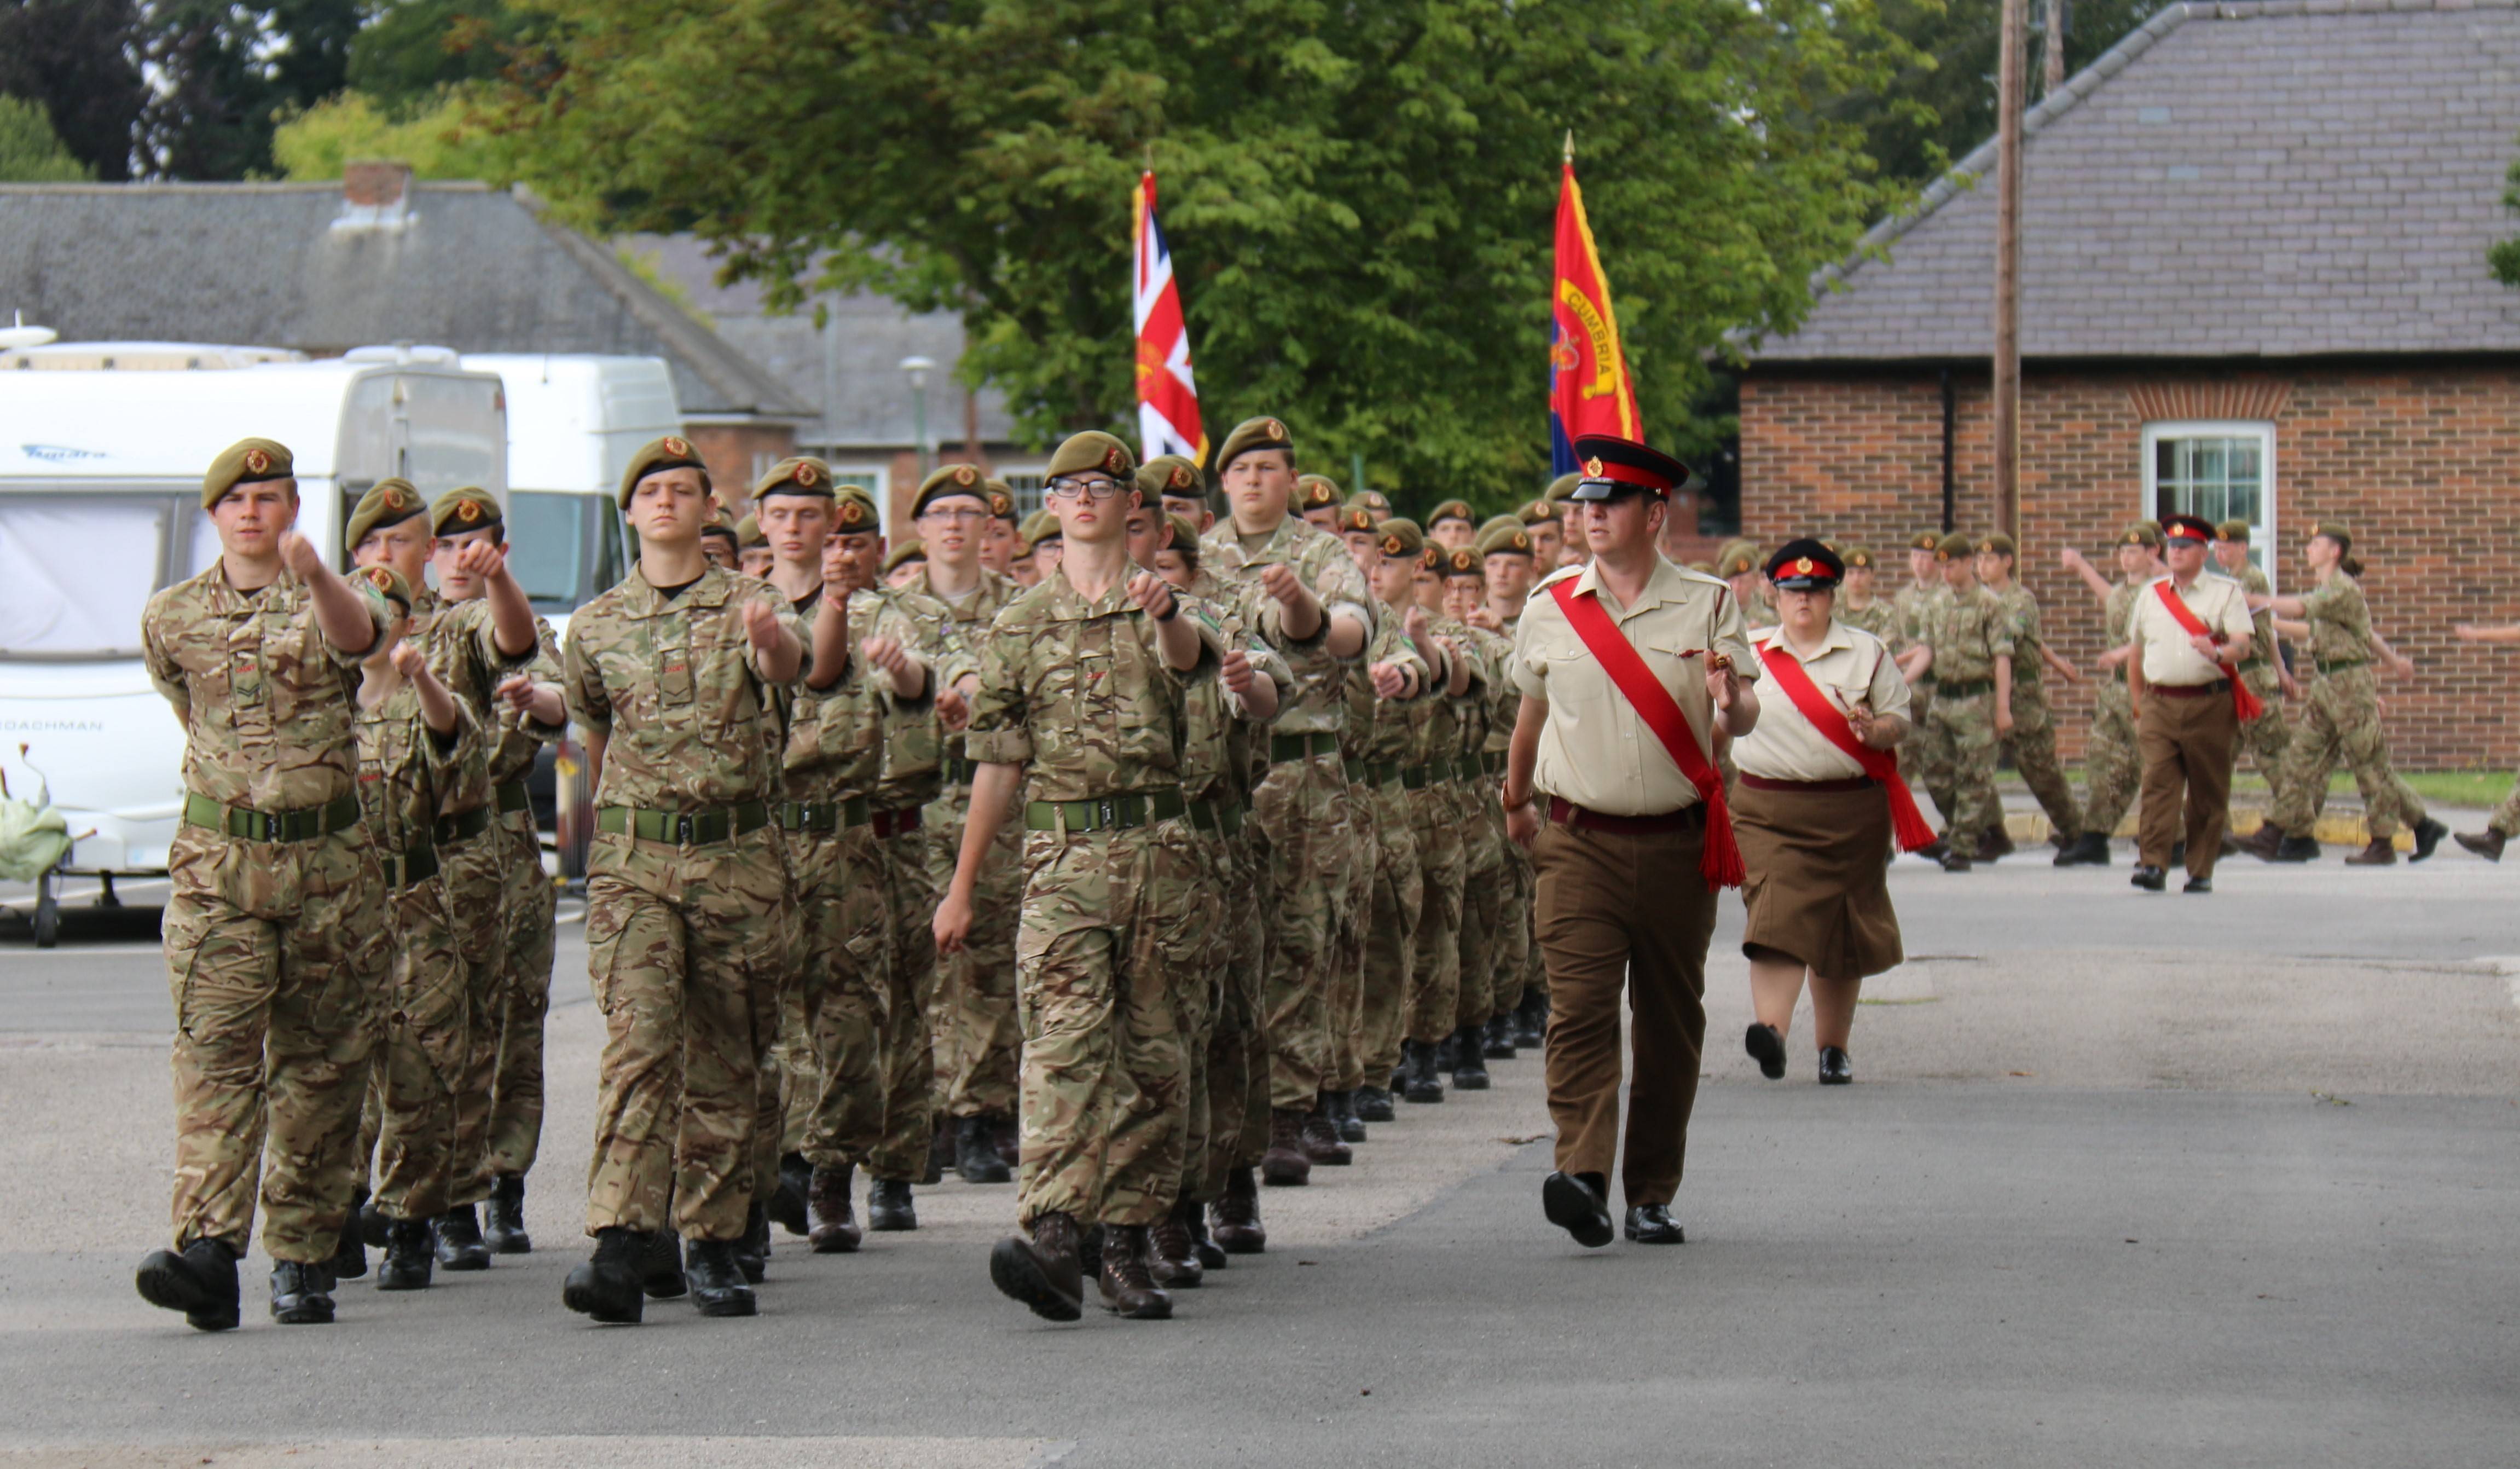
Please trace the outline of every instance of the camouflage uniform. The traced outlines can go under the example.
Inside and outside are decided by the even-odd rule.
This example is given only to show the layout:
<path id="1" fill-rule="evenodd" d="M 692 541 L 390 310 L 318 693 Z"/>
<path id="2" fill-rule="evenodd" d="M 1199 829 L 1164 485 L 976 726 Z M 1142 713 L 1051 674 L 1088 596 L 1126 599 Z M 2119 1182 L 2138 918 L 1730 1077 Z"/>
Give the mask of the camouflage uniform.
<path id="1" fill-rule="evenodd" d="M 1350 865 L 1369 880 L 1368 896 L 1358 930 L 1362 941 L 1355 1080 L 1345 1084 L 1385 1085 L 1398 1066 L 1424 895 L 1418 842 L 1408 792 L 1400 778 L 1400 768 L 1411 761 L 1411 704 L 1380 700 L 1361 665 L 1350 674 L 1343 753 L 1360 774 L 1367 815 L 1362 828 L 1351 835 L 1351 849 L 1361 858 Z M 1379 625 L 1372 660 L 1395 654 L 1402 613 L 1376 600 L 1373 609 Z"/>
<path id="2" fill-rule="evenodd" d="M 1529 997 L 1546 993 L 1545 978 L 1533 975 L 1534 942 L 1532 938 L 1534 880 L 1528 851 L 1508 840 L 1501 848 L 1500 900 L 1494 956 L 1494 997 L 1499 1013 L 1516 1010 Z M 1482 778 L 1472 786 L 1477 804 L 1484 807 L 1502 835 L 1505 823 L 1499 789 L 1512 731 L 1518 719 L 1520 696 L 1507 662 L 1498 662 L 1491 681 L 1487 727 L 1478 744 Z M 1519 618 L 1507 622 L 1498 637 L 1508 659 Z"/>
<path id="3" fill-rule="evenodd" d="M 1091 603 L 1056 574 L 1001 612 L 980 656 L 980 684 L 966 741 L 973 760 L 1025 766 L 1025 886 L 1018 941 L 1018 1001 L 1023 1030 L 1019 1218 L 1027 1225 L 1048 1212 L 1104 1224 L 1150 1225 L 1170 1212 L 1180 1188 L 1188 1094 L 1178 1008 L 1160 945 L 1175 927 L 1199 923 L 1197 885 L 1179 878 L 1200 866 L 1196 831 L 1185 819 L 1180 787 L 1186 684 L 1214 674 L 1219 636 L 1194 606 L 1183 606 L 1207 644 L 1200 667 L 1184 675 L 1164 664 L 1150 618 L 1129 605 L 1125 581 Z"/>
<path id="4" fill-rule="evenodd" d="M 1932 665 L 1937 674 L 1935 699 L 1925 726 L 1921 763 L 1923 780 L 1946 819 L 1950 855 L 1962 859 L 1974 857 L 1980 827 L 1974 817 L 1995 806 L 1994 659 L 2014 654 L 2010 618 L 1993 593 L 1980 584 L 1964 592 L 1956 591 L 1932 605 L 1923 641 L 1933 650 Z"/>
<path id="5" fill-rule="evenodd" d="M 1266 538 L 1247 550 L 1230 519 L 1218 523 L 1202 540 L 1201 566 L 1228 583 L 1255 582 L 1262 567 L 1286 563 L 1324 602 L 1325 620 L 1310 641 L 1280 644 L 1296 678 L 1290 697 L 1284 700 L 1271 739 L 1272 767 L 1254 794 L 1254 813 L 1267 863 L 1265 910 L 1273 931 L 1265 1024 L 1271 1049 L 1271 1101 L 1274 1109 L 1312 1111 L 1331 1073 L 1330 972 L 1331 892 L 1352 875 L 1352 855 L 1339 841 L 1336 799 L 1344 780 L 1336 740 L 1344 723 L 1343 666 L 1326 651 L 1331 615 L 1343 610 L 1372 625 L 1369 591 L 1342 543 L 1290 514 Z"/>
<path id="6" fill-rule="evenodd" d="M 2140 768 L 2126 666 L 2121 664 L 2097 686 L 2093 720 L 2085 755 L 2086 786 L 2083 807 L 2084 829 L 2112 835 L 2139 790 Z M 2104 603 L 2103 624 L 2114 648 L 2124 646 L 2136 596 L 2146 582 L 2139 580 L 2120 580 Z"/>
<path id="7" fill-rule="evenodd" d="M 2000 742 L 2009 747 L 2015 766 L 2048 817 L 2054 831 L 2069 838 L 2080 833 L 2082 820 L 2055 751 L 2055 736 L 2044 684 L 2043 632 L 2040 607 L 2034 595 L 2016 579 L 2000 592 L 1989 588 L 2010 620 L 2013 647 L 2010 710 L 2014 725 L 2012 734 Z M 2004 816 L 1999 796 L 1980 811 L 1974 824 L 1982 831 L 2001 827 Z"/>
<path id="8" fill-rule="evenodd" d="M 2282 709 L 2283 699 L 2278 672 L 2280 656 L 2271 606 L 2253 612 L 2251 651 L 2237 666 L 2243 682 L 2264 709 L 2259 718 L 2239 724 L 2238 747 L 2253 757 L 2260 772 L 2269 782 L 2271 794 L 2279 798 L 2283 790 L 2285 754 L 2292 735 Z M 2237 579 L 2248 596 L 2261 598 L 2271 595 L 2272 587 L 2264 573 L 2252 565 L 2243 567 Z"/>
<path id="9" fill-rule="evenodd" d="M 671 1226 L 688 1239 L 731 1242 L 742 1236 L 755 1188 L 753 1153 L 760 1074 L 777 1032 L 781 992 L 796 931 L 788 858 L 768 805 L 779 790 L 773 699 L 789 686 L 763 675 L 741 617 L 745 602 L 767 602 L 800 641 L 806 632 L 769 583 L 714 569 L 670 598 L 637 572 L 576 612 L 567 630 L 563 681 L 573 718 L 606 745 L 598 791 L 598 829 L 590 848 L 586 927 L 593 989 L 606 1023 L 586 1230 L 616 1226 L 647 1234 Z"/>
<path id="10" fill-rule="evenodd" d="M 1461 934 L 1465 869 L 1464 822 L 1445 767 L 1462 741 L 1460 703 L 1431 687 L 1428 695 L 1402 705 L 1408 732 L 1408 751 L 1403 774 L 1404 800 L 1418 854 L 1420 896 L 1403 1024 L 1407 1039 L 1436 1044 L 1459 1029 Z M 1431 628 L 1458 631 L 1459 624 L 1437 621 Z"/>
<path id="11" fill-rule="evenodd" d="M 1453 706 L 1457 735 L 1450 755 L 1455 773 L 1447 788 L 1463 841 L 1464 897 L 1459 943 L 1459 1024 L 1478 1027 L 1510 1010 L 1519 996 L 1519 983 L 1508 996 L 1497 968 L 1498 934 L 1504 919 L 1506 849 L 1502 805 L 1491 797 L 1481 758 L 1496 703 L 1491 691 L 1507 678 L 1510 642 L 1485 631 L 1448 620 L 1438 628 L 1476 666 L 1472 685 Z"/>
<path id="12" fill-rule="evenodd" d="M 931 1021 L 937 1107 L 943 1117 L 958 1119 L 978 1116 L 1012 1119 L 1016 1100 L 1016 1058 L 1020 1040 L 1014 1014 L 1014 940 L 1022 887 L 1020 821 L 1010 818 L 977 881 L 972 929 L 962 951 L 939 962 Z M 969 797 L 971 766 L 962 735 L 948 734 L 943 747 L 944 792 L 924 811 L 929 845 L 929 886 L 940 894 L 950 882 L 958 858 Z M 924 569 L 907 582 L 902 590 L 935 600 L 959 625 L 965 645 L 976 644 L 998 613 L 1024 590 L 1011 579 L 982 570 L 978 588 L 959 605 L 936 596 Z"/>
<path id="13" fill-rule="evenodd" d="M 1883 641 L 1895 655 L 1906 647 L 1904 620 L 1894 604 L 1877 599 L 1863 608 L 1841 607 L 1835 613 L 1837 620 L 1872 633 Z"/>
<path id="14" fill-rule="evenodd" d="M 1895 595 L 1891 603 L 1898 629 L 1897 647 L 1903 650 L 1926 643 L 1934 608 L 1949 597 L 1949 588 L 1941 584 L 1920 585 L 1912 581 Z M 1921 733 L 1926 727 L 1938 670 L 1930 666 L 1912 686 L 1912 708 L 1914 729 Z"/>
<path id="15" fill-rule="evenodd" d="M 2391 839 L 2402 826 L 2410 829 L 2424 822 L 2428 814 L 2418 796 L 2393 772 L 2379 721 L 2367 602 L 2355 578 L 2340 570 L 2302 598 L 2316 675 L 2308 688 L 2303 721 L 2286 754 L 2284 773 L 2270 819 L 2287 834 L 2307 835 L 2316 823 L 2315 797 L 2324 794 L 2330 772 L 2341 757 L 2352 770 L 2363 802 L 2370 838 Z"/>
<path id="16" fill-rule="evenodd" d="M 357 821 L 358 763 L 353 723 L 361 650 L 338 650 L 323 637 L 305 586 L 290 574 L 251 593 L 236 591 L 219 566 L 152 596 L 141 622 L 145 665 L 189 734 L 183 768 L 186 817 L 171 846 L 162 934 L 176 1021 L 172 1056 L 177 1132 L 172 1214 L 174 1247 L 217 1239 L 242 1256 L 250 1236 L 257 1190 L 266 1216 L 265 1247 L 276 1262 L 320 1262 L 332 1257 L 355 1188 L 357 1127 L 373 1035 L 371 1016 L 389 963 L 384 886 L 370 835 Z M 258 839 L 280 813 L 300 830 Z"/>
<path id="17" fill-rule="evenodd" d="M 462 1125 L 465 1090 L 474 1071 L 472 962 L 451 917 L 451 892 L 433 839 L 444 806 L 478 802 L 488 789 L 481 726 L 472 708 L 458 697 L 456 729 L 440 738 L 424 722 L 416 690 L 403 683 L 371 705 L 363 696 L 355 720 L 361 766 L 360 805 L 391 889 L 384 915 L 393 949 L 388 984 L 373 1021 L 378 1033 L 371 1089 L 378 1115 L 375 1199 L 380 1212 L 392 1220 L 419 1220 L 446 1213 L 477 1170 Z"/>

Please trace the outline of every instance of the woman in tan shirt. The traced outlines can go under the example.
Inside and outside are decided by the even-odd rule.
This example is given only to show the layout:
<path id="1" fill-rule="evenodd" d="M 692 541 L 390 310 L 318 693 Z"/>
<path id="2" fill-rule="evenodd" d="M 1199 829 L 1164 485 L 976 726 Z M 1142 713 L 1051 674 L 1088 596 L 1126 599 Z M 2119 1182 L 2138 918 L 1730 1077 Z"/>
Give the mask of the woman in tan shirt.
<path id="1" fill-rule="evenodd" d="M 1798 539 L 1779 549 L 1765 565 L 1782 621 L 1755 632 L 1752 641 L 1772 687 L 1760 722 L 1732 747 L 1740 777 L 1732 806 L 1746 875 L 1743 892 L 1748 917 L 1743 940 L 1757 1020 L 1747 1030 L 1744 1046 L 1770 1079 L 1784 1076 L 1786 1033 L 1808 974 L 1814 1008 L 1820 1082 L 1843 1085 L 1853 1079 L 1848 1047 L 1862 978 L 1892 968 L 1904 959 L 1899 929 L 1885 883 L 1893 827 L 1891 794 L 1840 741 L 1851 739 L 1870 751 L 1889 751 L 1909 733 L 1910 689 L 1883 640 L 1833 616 L 1843 561 L 1818 540 Z M 1796 695 L 1799 681 L 1841 738 L 1834 742 Z"/>

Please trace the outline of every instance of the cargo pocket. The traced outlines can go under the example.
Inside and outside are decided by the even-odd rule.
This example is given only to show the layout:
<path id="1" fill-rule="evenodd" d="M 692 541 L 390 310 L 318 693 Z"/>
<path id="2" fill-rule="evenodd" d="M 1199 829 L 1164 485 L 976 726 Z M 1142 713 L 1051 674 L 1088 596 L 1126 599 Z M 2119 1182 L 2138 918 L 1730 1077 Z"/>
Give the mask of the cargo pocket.
<path id="1" fill-rule="evenodd" d="M 613 1010 L 616 987 L 614 982 L 622 940 L 632 907 L 627 895 L 608 895 L 590 900 L 586 919 L 590 981 L 593 996 L 601 1012 L 609 1017 Z"/>

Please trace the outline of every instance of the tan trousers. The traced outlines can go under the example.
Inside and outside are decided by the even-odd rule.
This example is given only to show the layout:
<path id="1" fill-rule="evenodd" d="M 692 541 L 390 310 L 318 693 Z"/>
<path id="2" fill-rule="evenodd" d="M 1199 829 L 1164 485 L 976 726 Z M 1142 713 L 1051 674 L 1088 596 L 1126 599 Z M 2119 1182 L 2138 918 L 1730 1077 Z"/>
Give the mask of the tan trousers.
<path id="1" fill-rule="evenodd" d="M 1630 1076 L 1622 1179 L 1627 1205 L 1670 1204 L 1682 1178 L 1687 1129 L 1697 1084 L 1704 1031 L 1704 964 L 1716 914 L 1716 896 L 1699 873 L 1703 827 L 1642 835 L 1616 834 L 1552 822 L 1535 843 L 1537 936 L 1544 955 L 1552 1003 L 1546 1052 L 1547 1098 L 1558 1134 L 1554 1158 L 1559 1171 L 1607 1175 L 1620 1151 L 1621 1010 L 1623 991 L 1632 1017 Z"/>
<path id="2" fill-rule="evenodd" d="M 2228 689 L 2192 695 L 2152 687 L 2144 695 L 2138 723 L 2141 776 L 2138 824 L 2138 861 L 2143 864 L 2167 868 L 2173 845 L 2183 839 L 2185 869 L 2191 878 L 2211 877 L 2227 826 L 2238 724 Z"/>

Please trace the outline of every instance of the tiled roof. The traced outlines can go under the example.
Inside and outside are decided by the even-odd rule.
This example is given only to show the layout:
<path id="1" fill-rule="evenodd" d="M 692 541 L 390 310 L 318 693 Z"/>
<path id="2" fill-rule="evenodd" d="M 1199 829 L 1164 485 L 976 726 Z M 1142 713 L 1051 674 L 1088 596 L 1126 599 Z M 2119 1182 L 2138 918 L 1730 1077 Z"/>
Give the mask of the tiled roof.
<path id="1" fill-rule="evenodd" d="M 2520 228 L 2500 200 L 2520 137 L 2520 0 L 2262 0 L 2258 3 L 2185 3 L 2165 9 L 2028 115 L 2024 137 L 2022 352 L 2029 359 L 2228 358 L 2520 351 L 2520 293 L 2498 283 L 2486 264 L 2487 248 Z M 1916 211 L 1873 230 L 1860 254 L 1815 281 L 1822 293 L 1799 332 L 1749 347 L 1754 363 L 1983 360 L 1991 353 L 1995 201 L 1991 140 L 1925 193 Z"/>
<path id="2" fill-rule="evenodd" d="M 335 228 L 345 212 L 339 184 L 0 185 L 0 313 L 17 311 L 71 341 L 172 340 L 280 345 L 330 355 L 353 346 L 406 341 L 475 352 L 527 351 L 656 355 L 668 361 L 683 411 L 698 415 L 795 418 L 807 412 L 774 377 L 626 268 L 610 250 L 545 218 L 532 197 L 470 183 L 413 183 L 400 227 Z"/>

